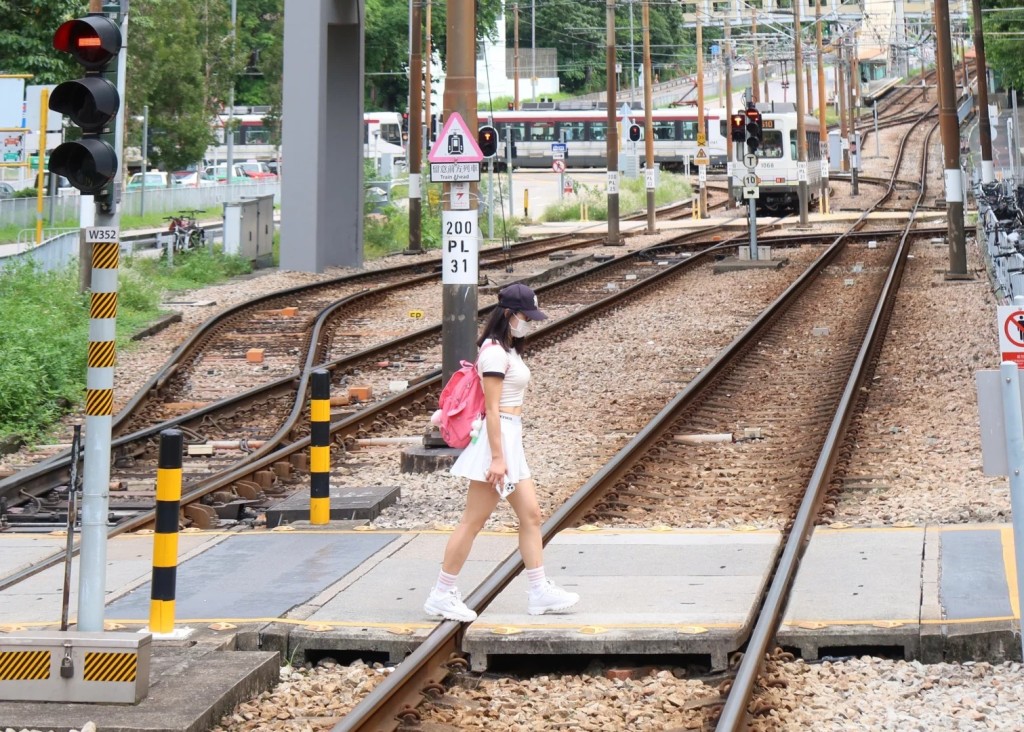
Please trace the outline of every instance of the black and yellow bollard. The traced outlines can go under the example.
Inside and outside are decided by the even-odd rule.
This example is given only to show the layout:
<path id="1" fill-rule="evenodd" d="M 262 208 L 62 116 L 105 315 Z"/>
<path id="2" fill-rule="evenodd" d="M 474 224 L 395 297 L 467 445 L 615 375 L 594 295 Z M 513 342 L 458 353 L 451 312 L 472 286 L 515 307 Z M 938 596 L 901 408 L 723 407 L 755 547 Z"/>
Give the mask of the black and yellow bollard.
<path id="1" fill-rule="evenodd" d="M 156 634 L 168 634 L 174 632 L 177 555 L 178 551 L 178 522 L 182 480 L 182 456 L 183 438 L 180 430 L 163 430 L 160 435 L 160 441 L 156 493 L 156 525 L 154 538 L 153 565 L 149 630 Z"/>
<path id="2" fill-rule="evenodd" d="M 330 517 L 330 446 L 330 373 L 320 368 L 311 374 L 311 403 L 310 408 L 311 420 L 310 459 L 310 524 L 315 525 L 324 525 L 329 523 Z"/>

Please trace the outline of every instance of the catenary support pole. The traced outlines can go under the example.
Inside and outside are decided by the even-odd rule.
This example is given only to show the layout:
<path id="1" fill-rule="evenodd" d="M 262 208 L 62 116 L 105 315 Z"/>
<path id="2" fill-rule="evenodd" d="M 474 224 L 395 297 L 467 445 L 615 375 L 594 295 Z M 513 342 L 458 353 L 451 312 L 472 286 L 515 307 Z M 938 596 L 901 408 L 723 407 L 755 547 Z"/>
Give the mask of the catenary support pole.
<path id="1" fill-rule="evenodd" d="M 856 128 L 856 100 L 855 93 L 857 89 L 859 76 L 859 63 L 855 35 L 847 56 L 847 76 L 848 84 L 846 90 L 848 96 L 847 103 L 849 142 L 851 181 L 851 195 L 859 195 L 859 165 L 860 153 L 858 141 L 859 137 Z"/>
<path id="2" fill-rule="evenodd" d="M 726 107 L 726 119 L 729 123 L 728 141 L 726 145 L 727 159 L 727 172 L 728 204 L 731 209 L 736 203 L 734 184 L 733 168 L 736 163 L 735 146 L 731 139 L 731 122 L 733 110 L 732 72 L 733 52 L 731 40 L 731 25 L 729 16 L 735 9 L 731 6 L 725 11 L 724 20 L 725 87 Z"/>
<path id="3" fill-rule="evenodd" d="M 619 232 L 619 209 L 618 126 L 616 104 L 617 93 L 616 76 L 615 22 L 615 0 L 606 0 L 606 65 L 607 87 L 607 122 L 606 145 L 607 173 L 607 232 L 606 245 L 618 246 L 623 244 Z"/>
<path id="4" fill-rule="evenodd" d="M 431 139 L 431 121 L 433 113 L 432 92 L 432 59 L 433 55 L 432 40 L 432 0 L 425 0 L 424 35 L 423 65 L 424 69 L 424 113 L 425 123 L 424 148 L 429 150 Z M 423 156 L 421 153 L 421 162 Z"/>
<path id="5" fill-rule="evenodd" d="M 697 90 L 697 131 L 698 145 L 700 145 L 700 139 L 704 139 L 706 144 L 704 101 L 703 33 L 702 10 L 702 5 L 698 3 L 695 15 L 696 23 L 696 68 Z M 698 164 L 698 206 L 699 216 L 702 220 L 707 217 L 706 165 Z"/>
<path id="6" fill-rule="evenodd" d="M 793 9 L 794 67 L 794 83 L 796 96 L 797 122 L 798 195 L 799 205 L 799 223 L 805 226 L 808 222 L 808 194 L 807 167 L 808 153 L 807 149 L 805 115 L 807 101 L 804 93 L 803 76 L 802 35 L 800 9 L 802 0 L 795 0 L 792 5 Z"/>
<path id="7" fill-rule="evenodd" d="M 949 251 L 949 269 L 946 277 L 956 278 L 967 277 L 967 268 L 964 223 L 964 206 L 959 158 L 959 126 L 956 109 L 955 75 L 952 56 L 948 0 L 934 0 L 937 54 L 937 66 L 939 70 L 939 121 L 944 160 L 948 247 Z"/>
<path id="8" fill-rule="evenodd" d="M 829 188 L 828 175 L 829 171 L 828 152 L 828 131 L 826 119 L 826 82 L 823 55 L 823 38 L 821 12 L 821 0 L 815 0 L 815 13 L 816 63 L 818 78 L 818 114 L 820 139 L 821 179 L 821 190 L 819 200 L 819 209 L 821 213 L 829 213 Z"/>
<path id="9" fill-rule="evenodd" d="M 234 184 L 233 166 L 234 162 L 234 137 L 235 131 L 234 118 L 235 81 L 233 77 L 229 89 L 228 114 L 228 122 L 225 130 L 226 144 L 226 184 L 230 186 Z M 234 62 L 235 43 L 237 24 L 237 0 L 231 0 L 231 13 L 230 17 L 231 25 L 231 40 L 232 66 Z"/>
<path id="10" fill-rule="evenodd" d="M 459 274 L 442 273 L 442 379 L 445 384 L 458 369 L 461 360 L 475 360 L 478 292 L 478 258 L 479 238 L 477 194 L 478 186 L 471 182 L 469 212 L 459 211 L 466 215 L 462 232 L 458 236 L 458 246 L 471 250 L 466 257 L 467 269 Z M 473 133 L 478 129 L 476 75 L 476 15 L 475 0 L 449 0 L 447 8 L 447 75 L 444 97 L 445 120 L 454 113 L 458 113 Z M 446 217 L 451 211 L 451 184 L 446 182 L 443 198 L 442 228 Z M 447 238 L 442 231 L 442 245 L 448 247 Z"/>
<path id="11" fill-rule="evenodd" d="M 982 183 L 989 183 L 995 181 L 990 121 L 988 103 L 988 78 L 980 0 L 972 0 L 973 26 L 973 37 L 976 56 L 976 77 L 978 81 L 978 93 L 977 104 L 979 115 L 979 139 L 981 151 L 982 169 Z"/>
<path id="12" fill-rule="evenodd" d="M 422 54 L 422 13 L 420 0 L 409 0 L 410 14 L 410 72 L 408 118 L 409 132 L 408 149 L 409 169 L 408 194 L 409 200 L 408 251 L 413 254 L 422 252 L 421 224 L 422 220 L 422 207 L 421 178 L 424 125 L 423 121 L 422 78 L 423 59 Z"/>
<path id="13" fill-rule="evenodd" d="M 514 3 L 513 7 L 514 17 L 514 48 L 513 59 L 514 81 L 514 95 L 513 110 L 520 110 L 520 95 L 519 82 L 520 78 L 519 47 L 519 7 L 518 3 Z"/>
<path id="14" fill-rule="evenodd" d="M 760 70 L 759 67 L 759 53 L 757 37 L 757 13 L 756 9 L 752 9 L 751 16 L 751 35 L 753 39 L 753 56 L 751 64 L 751 99 L 747 100 L 748 105 L 751 101 L 755 103 L 760 102 L 759 79 Z"/>
<path id="15" fill-rule="evenodd" d="M 650 36 L 650 0 L 643 0 L 642 11 L 643 59 L 644 110 L 645 114 L 645 181 L 647 212 L 647 233 L 651 234 L 656 233 L 656 175 L 654 157 L 653 120 L 652 116 L 653 106 L 653 81 Z"/>
<path id="16" fill-rule="evenodd" d="M 840 136 L 842 152 L 842 158 L 840 166 L 841 171 L 846 172 L 850 171 L 849 130 L 846 112 L 845 63 L 843 54 L 844 50 L 841 40 L 837 48 L 836 70 L 837 76 L 837 83 L 836 92 L 839 106 Z"/>

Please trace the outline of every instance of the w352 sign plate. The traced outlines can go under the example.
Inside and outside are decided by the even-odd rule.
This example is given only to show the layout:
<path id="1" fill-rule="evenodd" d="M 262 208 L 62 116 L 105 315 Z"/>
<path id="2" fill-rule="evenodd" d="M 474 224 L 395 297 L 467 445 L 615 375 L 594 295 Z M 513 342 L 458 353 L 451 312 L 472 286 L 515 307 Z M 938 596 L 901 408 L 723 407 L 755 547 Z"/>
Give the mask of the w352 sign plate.
<path id="1" fill-rule="evenodd" d="M 119 242 L 119 227 L 88 227 L 86 230 L 86 243 L 115 243 Z"/>

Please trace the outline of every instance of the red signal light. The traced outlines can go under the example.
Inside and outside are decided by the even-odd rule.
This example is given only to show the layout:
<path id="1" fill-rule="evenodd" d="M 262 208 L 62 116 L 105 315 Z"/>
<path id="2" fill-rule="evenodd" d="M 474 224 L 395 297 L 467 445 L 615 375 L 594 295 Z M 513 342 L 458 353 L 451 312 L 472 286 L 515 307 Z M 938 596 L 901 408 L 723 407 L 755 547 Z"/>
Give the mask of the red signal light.
<path id="1" fill-rule="evenodd" d="M 116 23 L 103 14 L 91 14 L 84 17 L 65 22 L 56 31 L 53 38 L 53 47 L 57 50 L 68 53 L 88 71 L 101 71 L 120 51 L 122 40 L 120 29 Z"/>

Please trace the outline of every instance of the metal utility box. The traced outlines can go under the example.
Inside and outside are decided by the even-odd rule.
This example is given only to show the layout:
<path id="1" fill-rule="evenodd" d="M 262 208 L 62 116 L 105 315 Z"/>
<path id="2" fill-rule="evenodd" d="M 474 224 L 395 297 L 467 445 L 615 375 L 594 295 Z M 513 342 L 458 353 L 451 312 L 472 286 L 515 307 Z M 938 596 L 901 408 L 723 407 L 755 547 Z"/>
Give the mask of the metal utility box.
<path id="1" fill-rule="evenodd" d="M 0 636 L 0 701 L 31 701 L 136 704 L 148 695 L 152 634 L 92 632 L 27 631 Z"/>
<path id="2" fill-rule="evenodd" d="M 238 201 L 224 202 L 224 251 L 228 254 L 236 254 L 260 264 L 269 264 L 272 259 L 272 250 L 274 231 L 273 206 L 274 196 L 270 194 L 262 196 L 245 198 Z"/>

